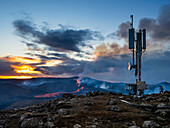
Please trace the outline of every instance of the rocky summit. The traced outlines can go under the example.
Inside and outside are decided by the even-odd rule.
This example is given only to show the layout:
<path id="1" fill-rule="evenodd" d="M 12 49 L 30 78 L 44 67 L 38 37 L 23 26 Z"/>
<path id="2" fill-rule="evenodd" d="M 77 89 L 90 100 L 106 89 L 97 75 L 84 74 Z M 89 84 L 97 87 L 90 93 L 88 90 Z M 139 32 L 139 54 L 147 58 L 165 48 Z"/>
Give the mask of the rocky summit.
<path id="1" fill-rule="evenodd" d="M 124 95 L 120 93 L 104 92 L 96 91 L 98 92 L 89 92 L 85 95 L 81 95 L 63 94 L 62 98 L 52 100 L 42 104 L 39 104 L 27 107 L 0 111 L 0 128 L 123 128 L 121 127 L 128 128 L 170 128 L 170 92 L 166 92 L 162 95 L 158 94 L 145 95 L 140 97 L 128 95 Z"/>

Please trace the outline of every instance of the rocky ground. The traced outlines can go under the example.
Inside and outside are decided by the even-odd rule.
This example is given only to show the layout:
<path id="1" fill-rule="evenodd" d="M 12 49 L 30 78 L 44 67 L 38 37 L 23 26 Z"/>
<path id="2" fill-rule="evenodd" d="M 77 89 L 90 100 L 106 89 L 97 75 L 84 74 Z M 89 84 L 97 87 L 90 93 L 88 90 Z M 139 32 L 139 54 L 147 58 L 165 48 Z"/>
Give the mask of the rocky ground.
<path id="1" fill-rule="evenodd" d="M 129 128 L 138 128 L 142 127 L 147 128 L 155 128 L 159 127 L 170 128 L 170 92 L 166 92 L 164 95 L 158 94 L 146 95 L 141 97 L 127 96 L 120 94 L 102 92 L 98 92 L 88 93 L 84 96 L 80 95 L 80 96 L 69 94 L 64 94 L 62 98 L 58 99 L 52 100 L 44 104 L 39 104 L 31 106 L 24 108 L 13 109 L 0 111 L 0 128 L 19 128 L 17 127 L 26 128 L 54 128 L 52 127 L 59 128 L 122 128 L 120 127 Z"/>

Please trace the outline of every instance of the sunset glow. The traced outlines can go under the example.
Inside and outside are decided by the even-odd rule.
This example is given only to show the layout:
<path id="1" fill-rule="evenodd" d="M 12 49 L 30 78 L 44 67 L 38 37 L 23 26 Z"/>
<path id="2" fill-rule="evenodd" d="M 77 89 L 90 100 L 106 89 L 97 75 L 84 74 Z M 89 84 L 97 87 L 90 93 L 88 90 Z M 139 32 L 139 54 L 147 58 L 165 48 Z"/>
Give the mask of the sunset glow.
<path id="1" fill-rule="evenodd" d="M 8 57 L 3 57 L 0 59 L 6 60 L 12 62 L 18 62 L 23 64 L 27 64 L 40 63 L 41 61 L 42 60 L 29 58 L 18 56 L 6 56 Z"/>
<path id="2" fill-rule="evenodd" d="M 28 79 L 35 78 L 37 77 L 29 76 L 0 76 L 0 79 Z"/>
<path id="3" fill-rule="evenodd" d="M 55 77 L 57 76 L 43 74 L 41 71 L 37 71 L 36 68 L 37 67 L 51 67 L 56 66 L 63 62 L 62 60 L 55 60 L 57 59 L 49 60 L 43 60 L 31 58 L 18 56 L 7 56 L 5 57 L 1 57 L 0 59 L 7 61 L 11 63 L 10 66 L 12 69 L 13 67 L 13 72 L 14 72 L 18 74 L 18 76 L 14 74 L 13 76 L 13 73 L 10 77 L 10 75 L 6 76 L 0 76 L 0 79 L 20 79 L 35 78 L 34 76 L 36 73 L 36 78 L 39 77 Z M 40 64 L 43 63 L 45 64 Z"/>
<path id="4" fill-rule="evenodd" d="M 38 71 L 34 71 L 35 67 L 32 67 L 28 65 L 24 65 L 18 66 L 12 65 L 10 66 L 15 69 L 13 70 L 17 73 L 22 73 L 35 74 L 39 74 L 42 72 Z"/>
<path id="5" fill-rule="evenodd" d="M 46 66 L 51 67 L 52 66 L 56 66 L 64 61 L 61 60 L 49 60 L 44 63 L 46 64 L 38 65 L 36 66 Z"/>

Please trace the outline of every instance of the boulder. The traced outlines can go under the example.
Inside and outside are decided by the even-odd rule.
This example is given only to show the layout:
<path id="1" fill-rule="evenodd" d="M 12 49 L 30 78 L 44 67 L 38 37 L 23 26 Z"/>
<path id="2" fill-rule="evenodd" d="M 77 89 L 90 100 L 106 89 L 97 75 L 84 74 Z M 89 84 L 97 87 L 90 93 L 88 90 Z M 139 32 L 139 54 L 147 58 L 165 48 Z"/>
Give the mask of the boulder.
<path id="1" fill-rule="evenodd" d="M 156 106 L 159 108 L 166 106 L 164 103 L 160 103 Z"/>
<path id="2" fill-rule="evenodd" d="M 119 100 L 111 98 L 108 102 L 107 104 L 110 105 L 114 105 L 118 104 Z"/>
<path id="3" fill-rule="evenodd" d="M 21 128 L 29 128 L 41 126 L 43 123 L 42 121 L 37 118 L 31 118 L 27 119 L 24 119 L 22 123 L 21 124 Z"/>
<path id="4" fill-rule="evenodd" d="M 110 106 L 112 107 L 108 107 L 107 110 L 108 111 L 120 112 L 120 109 L 115 106 Z"/>
<path id="5" fill-rule="evenodd" d="M 89 126 L 89 128 L 96 128 L 98 126 L 94 125 L 90 125 L 92 126 Z"/>
<path id="6" fill-rule="evenodd" d="M 0 125 L 4 125 L 6 122 L 6 120 L 0 120 Z"/>
<path id="7" fill-rule="evenodd" d="M 165 109 L 160 109 L 158 110 L 157 111 L 156 109 L 155 114 L 159 114 L 161 116 L 165 117 L 169 115 L 170 111 Z"/>
<path id="8" fill-rule="evenodd" d="M 66 109 L 60 109 L 56 111 L 59 113 L 57 114 L 62 115 L 67 115 L 68 113 Z"/>
<path id="9" fill-rule="evenodd" d="M 87 92 L 86 95 L 88 97 L 93 96 L 93 93 L 91 92 Z"/>
<path id="10" fill-rule="evenodd" d="M 149 108 L 154 107 L 150 104 L 141 103 L 140 106 L 147 107 L 151 107 Z"/>
<path id="11" fill-rule="evenodd" d="M 81 125 L 77 124 L 76 124 L 72 127 L 75 128 L 81 128 Z"/>
<path id="12" fill-rule="evenodd" d="M 119 99 L 124 99 L 124 96 L 119 96 Z"/>
<path id="13" fill-rule="evenodd" d="M 98 90 L 95 92 L 93 92 L 93 96 L 101 95 L 102 93 Z"/>
<path id="14" fill-rule="evenodd" d="M 55 126 L 53 123 L 48 121 L 46 124 L 47 127 L 50 128 L 54 128 Z"/>
<path id="15" fill-rule="evenodd" d="M 96 104 L 94 102 L 89 100 L 85 100 L 84 103 L 84 105 L 90 106 L 94 106 Z"/>
<path id="16" fill-rule="evenodd" d="M 161 126 L 157 123 L 153 121 L 144 121 L 144 122 L 142 126 L 142 127 L 147 128 L 157 128 Z"/>
<path id="17" fill-rule="evenodd" d="M 159 121 L 162 121 L 163 122 L 167 120 L 163 118 L 158 116 L 158 117 L 155 118 Z"/>
<path id="18" fill-rule="evenodd" d="M 26 114 L 23 114 L 20 118 L 19 122 L 21 122 L 28 117 L 27 116 Z"/>
<path id="19" fill-rule="evenodd" d="M 163 111 L 160 113 L 160 117 L 161 116 L 165 117 L 167 114 L 165 111 Z"/>
<path id="20" fill-rule="evenodd" d="M 130 128 L 141 128 L 137 126 L 129 126 L 131 127 L 127 127 Z"/>
<path id="21" fill-rule="evenodd" d="M 69 93 L 66 93 L 62 95 L 62 98 L 67 99 L 75 98 L 74 97 L 74 95 Z"/>

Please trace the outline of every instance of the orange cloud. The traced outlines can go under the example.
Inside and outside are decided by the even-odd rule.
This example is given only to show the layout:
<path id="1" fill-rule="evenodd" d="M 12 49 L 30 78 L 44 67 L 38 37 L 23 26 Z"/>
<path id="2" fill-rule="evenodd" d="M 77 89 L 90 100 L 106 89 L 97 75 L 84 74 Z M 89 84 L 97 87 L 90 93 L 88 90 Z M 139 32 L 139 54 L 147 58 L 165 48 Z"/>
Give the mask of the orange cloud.
<path id="1" fill-rule="evenodd" d="M 0 76 L 0 79 L 29 79 L 33 78 L 33 76 Z M 34 77 L 35 79 L 35 76 Z"/>
<path id="2" fill-rule="evenodd" d="M 14 69 L 10 70 L 12 71 L 13 74 L 15 72 L 15 74 L 8 75 L 0 76 L 0 79 L 28 79 L 38 77 L 57 77 L 52 75 L 49 76 L 44 74 L 40 71 L 36 71 L 36 67 L 44 66 L 49 67 L 56 66 L 64 61 L 60 60 L 50 60 L 44 61 L 46 60 L 35 59 L 27 57 L 15 56 L 7 56 L 5 57 L 1 57 L 0 59 L 10 62 L 10 67 Z M 16 63 L 17 61 L 17 65 Z"/>
<path id="3" fill-rule="evenodd" d="M 34 71 L 35 69 L 36 68 L 29 65 L 22 65 L 20 66 L 12 65 L 10 66 L 15 69 L 13 70 L 17 73 L 22 73 L 35 74 L 41 74 L 41 72 L 39 71 Z"/>
<path id="4" fill-rule="evenodd" d="M 128 46 L 127 45 L 121 46 L 119 44 L 115 43 L 109 44 L 110 43 L 106 44 L 104 44 L 104 43 L 96 47 L 94 54 L 94 55 L 102 57 L 111 56 L 124 54 L 128 54 L 129 52 Z"/>
<path id="5" fill-rule="evenodd" d="M 26 57 L 16 56 L 9 56 L 5 57 L 1 57 L 1 59 L 6 60 L 12 62 L 18 62 L 24 64 L 28 64 L 41 63 L 41 60 L 39 59 L 35 59 Z"/>

